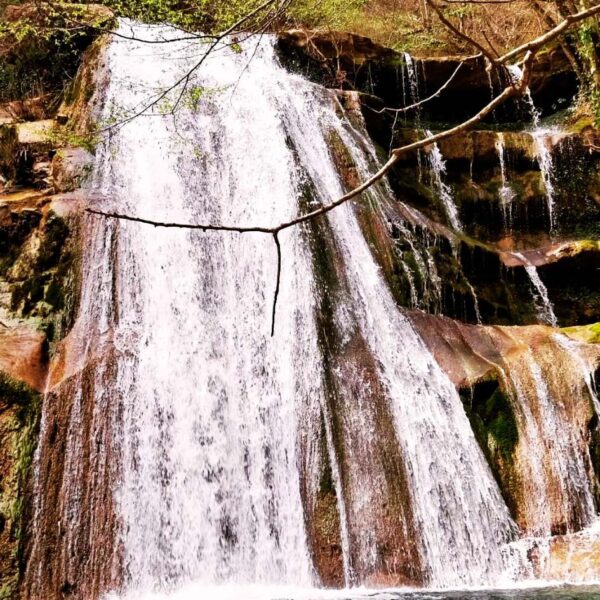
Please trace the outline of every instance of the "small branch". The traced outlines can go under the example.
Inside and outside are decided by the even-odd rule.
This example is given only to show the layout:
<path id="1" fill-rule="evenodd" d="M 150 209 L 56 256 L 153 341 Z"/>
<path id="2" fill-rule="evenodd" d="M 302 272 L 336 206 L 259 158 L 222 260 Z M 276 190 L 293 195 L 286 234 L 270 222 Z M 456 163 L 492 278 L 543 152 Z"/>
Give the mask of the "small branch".
<path id="1" fill-rule="evenodd" d="M 272 311 L 271 337 L 274 337 L 275 328 L 276 310 L 280 287 L 281 271 L 282 258 L 280 242 L 278 237 L 278 233 L 274 233 L 273 236 L 276 245 L 277 255 L 277 266 L 276 285 L 274 295 Z"/>
<path id="2" fill-rule="evenodd" d="M 556 38 L 573 24 L 577 22 L 600 13 L 600 4 L 594 6 L 573 15 L 569 15 L 554 28 L 542 35 L 510 51 L 494 61 L 496 63 L 505 63 L 528 51 L 536 51 L 544 45 Z"/>
<path id="3" fill-rule="evenodd" d="M 397 114 L 403 112 L 407 112 L 421 106 L 439 96 L 449 85 L 453 80 L 463 65 L 465 61 L 461 61 L 458 65 L 447 81 L 434 93 L 422 100 L 405 107 L 394 109 L 385 107 L 379 110 L 371 109 L 374 112 L 380 114 L 384 112 L 393 112 Z"/>
<path id="4" fill-rule="evenodd" d="M 502 93 L 475 115 L 466 121 L 452 128 L 448 129 L 424 139 L 402 147 L 392 150 L 392 155 L 398 157 L 403 154 L 419 149 L 455 135 L 469 129 L 479 122 L 489 114 L 497 107 L 511 97 L 520 94 L 521 90 L 517 86 L 510 85 L 504 89 Z"/>
<path id="5" fill-rule="evenodd" d="M 278 230 L 275 228 L 259 227 L 244 227 L 216 224 L 192 224 L 186 223 L 164 222 L 113 212 L 106 212 L 90 208 L 86 208 L 86 212 L 97 215 L 122 220 L 141 223 L 164 228 L 182 228 L 200 230 L 204 232 L 209 231 L 223 231 L 241 233 L 247 233 L 252 232 L 274 234 Z"/>
<path id="6" fill-rule="evenodd" d="M 456 36 L 466 41 L 475 48 L 492 63 L 494 63 L 494 57 L 489 51 L 475 40 L 458 29 L 452 22 L 447 19 L 440 8 L 431 0 L 426 0 L 427 3 L 436 13 L 441 22 Z"/>

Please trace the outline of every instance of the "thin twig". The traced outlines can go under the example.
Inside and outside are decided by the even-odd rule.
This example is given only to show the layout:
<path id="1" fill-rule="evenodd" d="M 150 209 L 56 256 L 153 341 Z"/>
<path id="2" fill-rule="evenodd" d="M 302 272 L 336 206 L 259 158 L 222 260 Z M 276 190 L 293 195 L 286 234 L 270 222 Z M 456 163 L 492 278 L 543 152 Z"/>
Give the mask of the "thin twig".
<path id="1" fill-rule="evenodd" d="M 271 333 L 271 337 L 274 337 L 275 328 L 276 310 L 280 287 L 282 256 L 280 243 L 277 232 L 272 235 L 276 245 L 277 255 L 277 267 L 276 284 L 272 308 L 272 316 Z"/>
<path id="2" fill-rule="evenodd" d="M 596 14 L 600 13 L 600 4 L 599 4 L 575 14 L 566 16 L 564 20 L 559 23 L 556 27 L 535 39 L 528 42 L 510 51 L 494 61 L 497 63 L 505 63 L 528 51 L 536 51 L 544 45 L 557 37 L 575 23 L 590 17 Z"/>
<path id="3" fill-rule="evenodd" d="M 384 112 L 393 112 L 397 114 L 401 112 L 407 112 L 421 106 L 439 96 L 449 85 L 453 80 L 461 68 L 465 63 L 466 59 L 460 62 L 448 80 L 434 93 L 424 99 L 405 107 L 397 108 L 391 108 L 385 107 L 379 110 L 373 109 L 371 108 L 372 111 L 380 114 Z"/>
<path id="4" fill-rule="evenodd" d="M 458 29 L 452 22 L 447 19 L 440 8 L 431 0 L 426 0 L 427 3 L 436 13 L 441 22 L 456 36 L 466 41 L 472 46 L 476 48 L 480 53 L 493 63 L 495 59 L 489 51 L 477 41 Z"/>

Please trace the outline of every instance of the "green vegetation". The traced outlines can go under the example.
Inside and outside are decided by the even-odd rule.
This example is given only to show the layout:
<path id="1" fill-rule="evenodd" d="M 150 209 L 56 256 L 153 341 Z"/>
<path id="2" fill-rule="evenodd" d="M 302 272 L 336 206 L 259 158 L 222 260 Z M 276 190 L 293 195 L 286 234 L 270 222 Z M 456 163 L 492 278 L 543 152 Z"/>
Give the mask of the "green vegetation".
<path id="1" fill-rule="evenodd" d="M 0 492 L 0 505 L 10 526 L 10 539 L 14 548 L 15 572 L 13 578 L 7 573 L 0 590 L 0 599 L 14 597 L 14 591 L 18 577 L 16 569 L 23 557 L 24 507 L 39 430 L 42 396 L 24 383 L 16 380 L 0 372 L 0 402 L 12 416 L 10 417 L 14 422 L 10 439 L 5 441 L 10 449 L 10 464 L 4 472 L 3 486 Z"/>
<path id="2" fill-rule="evenodd" d="M 496 456 L 509 463 L 512 459 L 512 455 L 519 438 L 516 422 L 510 400 L 506 394 L 495 380 L 477 383 L 472 390 L 462 390 L 461 396 L 475 435 L 481 447 L 493 466 L 496 461 Z"/>
<path id="3" fill-rule="evenodd" d="M 600 27 L 597 20 L 594 21 L 590 20 L 579 27 L 578 32 L 577 49 L 581 58 L 586 68 L 584 70 L 584 90 L 585 96 L 589 103 L 596 126 L 600 126 L 600 59 L 598 53 L 598 49 L 600 41 Z"/>
<path id="4" fill-rule="evenodd" d="M 58 103 L 64 84 L 73 78 L 79 65 L 81 54 L 101 29 L 111 25 L 111 12 L 101 7 L 92 8 L 81 5 L 60 3 L 45 6 L 43 11 L 32 5 L 15 6 L 0 23 L 0 101 L 19 99 L 49 94 L 54 97 L 54 102 Z"/>
<path id="5" fill-rule="evenodd" d="M 567 336 L 577 340 L 588 343 L 600 343 L 600 323 L 593 323 L 593 324 L 569 327 L 563 328 L 561 331 Z"/>

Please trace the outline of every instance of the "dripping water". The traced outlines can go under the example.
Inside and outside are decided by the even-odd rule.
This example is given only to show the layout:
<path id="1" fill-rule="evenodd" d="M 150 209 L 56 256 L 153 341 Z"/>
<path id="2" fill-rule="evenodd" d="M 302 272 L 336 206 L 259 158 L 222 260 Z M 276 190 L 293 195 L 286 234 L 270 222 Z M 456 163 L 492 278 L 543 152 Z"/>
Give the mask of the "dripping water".
<path id="1" fill-rule="evenodd" d="M 553 128 L 546 128 L 541 126 L 541 115 L 535 104 L 529 87 L 527 87 L 524 96 L 526 104 L 528 105 L 533 124 L 533 129 L 531 132 L 535 146 L 537 158 L 545 189 L 546 195 L 546 200 L 550 229 L 551 233 L 554 229 L 555 225 L 555 219 L 554 210 L 555 200 L 554 167 L 550 141 L 552 135 L 557 133 L 557 130 Z M 522 69 L 517 65 L 512 65 L 507 68 L 514 81 L 519 81 L 522 76 Z"/>
<path id="2" fill-rule="evenodd" d="M 504 229 L 508 231 L 512 230 L 513 222 L 513 207 L 512 203 L 516 195 L 514 191 L 508 182 L 507 173 L 505 152 L 504 137 L 504 133 L 498 133 L 495 145 L 499 161 L 501 176 L 500 198 Z"/>
<path id="3" fill-rule="evenodd" d="M 541 279 L 535 266 L 521 253 L 513 251 L 513 255 L 521 261 L 532 285 L 533 296 L 539 319 L 543 322 L 554 327 L 558 327 L 558 321 L 552 304 L 549 298 L 547 288 Z"/>
<path id="4" fill-rule="evenodd" d="M 444 182 L 444 177 L 446 173 L 446 164 L 441 152 L 437 143 L 432 144 L 428 156 L 429 166 L 434 189 L 443 205 L 449 225 L 456 231 L 462 231 L 462 226 L 458 214 L 458 210 L 454 200 L 450 186 Z M 428 129 L 425 134 L 429 137 L 434 134 Z"/>

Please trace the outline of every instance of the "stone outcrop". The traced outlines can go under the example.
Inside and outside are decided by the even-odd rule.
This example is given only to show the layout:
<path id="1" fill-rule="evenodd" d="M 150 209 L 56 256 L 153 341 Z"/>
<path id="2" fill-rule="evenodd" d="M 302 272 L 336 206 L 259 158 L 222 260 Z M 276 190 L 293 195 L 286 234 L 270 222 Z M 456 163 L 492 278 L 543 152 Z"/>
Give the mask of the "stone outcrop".
<path id="1" fill-rule="evenodd" d="M 388 107 L 406 106 L 411 103 L 406 70 L 406 56 L 382 46 L 363 36 L 351 33 L 294 29 L 280 33 L 278 39 L 279 52 L 285 65 L 329 87 L 358 90 L 377 97 Z M 440 97 L 432 100 L 424 108 L 427 117 L 434 121 L 458 120 L 476 112 L 490 101 L 490 85 L 498 91 L 507 84 L 507 75 L 500 81 L 490 81 L 484 60 L 461 57 L 415 59 L 415 69 L 419 82 L 420 97 L 425 98 L 434 93 L 448 81 L 459 65 L 460 69 Z M 545 112 L 551 112 L 567 106 L 577 91 L 577 83 L 569 62 L 558 47 L 539 55 L 532 78 L 531 87 L 534 101 Z M 497 112 L 496 119 L 514 121 L 515 104 L 511 104 Z"/>
<path id="2" fill-rule="evenodd" d="M 91 156 L 86 149 L 62 146 L 70 139 L 69 126 L 65 121 L 46 118 L 57 110 L 45 104 L 47 96 L 35 99 L 18 100 L 0 105 L 0 439 L 0 488 L 0 598 L 13 598 L 25 568 L 32 532 L 26 528 L 31 522 L 30 503 L 32 492 L 31 466 L 38 439 L 43 393 L 46 389 L 50 361 L 56 363 L 62 339 L 72 327 L 79 295 L 79 215 L 82 196 L 76 191 L 89 173 Z M 101 6 L 82 9 L 93 21 L 89 25 L 106 24 L 111 13 Z M 33 4 L 7 8 L 8 19 L 33 19 Z M 81 37 L 81 52 L 97 34 L 90 30 Z M 10 63 L 12 54 L 0 51 L 0 72 Z M 64 14 L 79 18 L 81 13 L 74 4 Z M 73 101 L 77 100 L 77 92 L 72 92 Z"/>
<path id="3" fill-rule="evenodd" d="M 581 365 L 586 364 L 591 371 L 600 366 L 600 345 L 572 347 L 555 339 L 555 330 L 548 327 L 484 327 L 463 324 L 449 319 L 411 312 L 410 318 L 439 363 L 458 389 L 476 436 L 490 464 L 513 516 L 523 531 L 535 532 L 539 514 L 536 498 L 531 498 L 528 489 L 530 475 L 527 467 L 531 441 L 527 432 L 530 415 L 543 414 L 544 406 L 538 405 L 540 391 L 530 369 L 539 369 L 551 401 L 560 403 L 552 410 L 564 410 L 564 423 L 580 433 L 579 448 L 590 469 L 596 469 L 594 448 L 597 425 L 589 389 L 581 384 Z M 548 493 L 558 501 L 551 503 L 550 529 L 555 535 L 578 530 L 585 524 L 573 506 L 567 510 L 561 505 L 558 481 L 548 477 Z M 554 459 L 549 449 L 546 461 Z M 564 392 L 568 387 L 570 393 L 567 397 Z"/>

